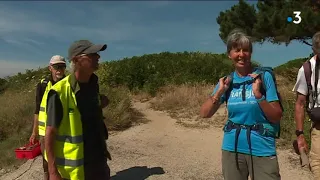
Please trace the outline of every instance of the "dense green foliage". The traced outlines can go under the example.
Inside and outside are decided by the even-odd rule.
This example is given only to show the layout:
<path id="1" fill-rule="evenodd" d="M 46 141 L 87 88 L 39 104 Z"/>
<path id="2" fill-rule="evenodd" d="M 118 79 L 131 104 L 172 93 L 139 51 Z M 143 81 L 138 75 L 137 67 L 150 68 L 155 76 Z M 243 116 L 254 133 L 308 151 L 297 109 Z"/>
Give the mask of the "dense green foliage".
<path id="1" fill-rule="evenodd" d="M 216 20 L 220 27 L 220 38 L 225 41 L 229 33 L 232 29 L 239 28 L 243 29 L 250 36 L 254 37 L 255 41 L 260 42 L 269 41 L 273 43 L 284 43 L 288 44 L 293 40 L 305 41 L 310 39 L 320 28 L 320 1 L 308 0 L 280 0 L 276 1 L 272 0 L 259 0 L 256 6 L 252 5 L 251 6 L 243 0 L 240 0 L 238 4 L 225 11 L 220 13 Z M 295 24 L 292 22 L 287 22 L 287 17 L 290 16 L 294 20 L 298 19 L 295 16 L 294 11 L 300 11 L 301 20 L 300 24 Z"/>
<path id="2" fill-rule="evenodd" d="M 257 23 L 256 12 L 255 8 L 242 0 L 240 0 L 238 5 L 236 5 L 232 6 L 230 10 L 226 10 L 225 12 L 221 11 L 219 16 L 216 18 L 217 22 L 220 26 L 220 31 L 219 35 L 221 39 L 225 42 L 227 37 L 231 30 L 238 28 L 240 28 L 245 31 L 248 35 L 252 35 L 253 33 L 253 28 L 256 23 Z"/>
<path id="3" fill-rule="evenodd" d="M 276 74 L 286 77 L 287 80 L 290 81 L 295 81 L 297 76 L 298 70 L 302 67 L 303 63 L 311 58 L 311 57 L 315 55 L 313 53 L 309 55 L 309 57 L 295 59 L 287 62 L 274 68 Z"/>
<path id="4" fill-rule="evenodd" d="M 208 83 L 212 84 L 216 83 L 218 79 L 228 74 L 234 70 L 230 59 L 224 54 L 219 54 L 195 52 L 179 52 L 175 53 L 165 52 L 155 54 L 149 54 L 141 56 L 136 56 L 116 61 L 110 61 L 101 63 L 99 69 L 96 74 L 99 76 L 100 84 L 112 87 L 125 87 L 132 91 L 133 90 L 144 90 L 152 94 L 156 92 L 158 88 L 170 84 L 176 84 L 176 85 L 189 83 Z M 24 73 L 19 73 L 13 76 L 6 77 L 6 87 L 13 90 L 20 90 L 26 88 L 32 89 L 39 81 L 41 79 L 49 75 L 50 73 L 47 67 L 34 70 L 28 70 Z M 256 62 L 252 63 L 256 66 L 260 65 Z"/>
<path id="5" fill-rule="evenodd" d="M 285 76 L 289 81 L 295 81 L 297 76 L 298 71 L 299 69 L 308 58 L 301 58 L 293 60 L 292 60 L 275 68 L 275 72 L 279 75 Z"/>
<path id="6" fill-rule="evenodd" d="M 122 59 L 124 60 L 107 62 L 101 65 L 102 67 L 98 73 L 101 78 L 101 82 L 106 83 L 111 86 L 125 86 L 132 90 L 144 90 L 152 94 L 155 94 L 158 88 L 170 84 L 176 84 L 176 85 L 188 83 L 209 83 L 213 84 L 217 82 L 219 78 L 229 74 L 233 69 L 232 63 L 225 54 L 218 54 L 194 52 L 180 52 L 176 53 L 162 52 L 164 53 L 144 55 L 140 57 L 135 56 L 131 58 Z"/>
<path id="7" fill-rule="evenodd" d="M 43 68 L 39 68 L 35 70 L 34 69 L 28 70 L 26 70 L 24 74 L 20 72 L 15 75 L 6 77 L 5 79 L 7 82 L 5 87 L 11 90 L 16 90 L 20 91 L 22 89 L 26 90 L 34 87 L 40 80 L 41 79 L 50 75 L 50 72 L 48 68 L 47 67 Z"/>
<path id="8" fill-rule="evenodd" d="M 8 84 L 7 80 L 0 78 L 0 93 L 4 91 L 6 88 Z"/>

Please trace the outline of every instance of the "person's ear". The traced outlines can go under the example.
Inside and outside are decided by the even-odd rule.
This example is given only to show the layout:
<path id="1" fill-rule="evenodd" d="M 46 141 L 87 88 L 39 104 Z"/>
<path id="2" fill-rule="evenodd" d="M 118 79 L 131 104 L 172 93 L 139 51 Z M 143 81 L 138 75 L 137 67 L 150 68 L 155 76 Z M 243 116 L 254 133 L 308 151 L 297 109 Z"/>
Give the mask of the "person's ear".
<path id="1" fill-rule="evenodd" d="M 73 63 L 78 63 L 80 60 L 80 58 L 76 56 L 77 57 L 75 57 L 72 59 Z"/>
<path id="2" fill-rule="evenodd" d="M 231 59 L 230 52 L 226 52 L 226 56 L 227 55 L 229 59 Z"/>

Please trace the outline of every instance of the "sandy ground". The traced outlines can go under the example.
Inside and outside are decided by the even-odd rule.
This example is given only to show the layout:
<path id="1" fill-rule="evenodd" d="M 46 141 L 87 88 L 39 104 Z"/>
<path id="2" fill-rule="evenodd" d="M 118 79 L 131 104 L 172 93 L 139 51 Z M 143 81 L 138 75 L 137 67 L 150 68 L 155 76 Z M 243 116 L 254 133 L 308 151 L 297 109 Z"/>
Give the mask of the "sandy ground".
<path id="1" fill-rule="evenodd" d="M 131 128 L 125 131 L 114 134 L 109 137 L 108 143 L 112 156 L 113 160 L 109 162 L 113 180 L 143 180 L 145 179 L 156 180 L 222 180 L 221 165 L 221 143 L 223 133 L 221 129 L 213 127 L 206 129 L 187 128 L 177 124 L 175 119 L 170 118 L 166 113 L 152 110 L 148 107 L 148 103 L 143 103 L 135 102 L 134 107 L 143 113 L 150 122 L 137 126 Z M 298 157 L 290 150 L 278 150 L 278 154 L 282 180 L 308 180 L 313 178 L 309 171 L 300 168 Z M 1 180 L 42 180 L 43 176 L 41 166 L 41 158 L 37 157 L 36 159 L 30 160 L 13 172 L 4 175 L 0 177 Z"/>

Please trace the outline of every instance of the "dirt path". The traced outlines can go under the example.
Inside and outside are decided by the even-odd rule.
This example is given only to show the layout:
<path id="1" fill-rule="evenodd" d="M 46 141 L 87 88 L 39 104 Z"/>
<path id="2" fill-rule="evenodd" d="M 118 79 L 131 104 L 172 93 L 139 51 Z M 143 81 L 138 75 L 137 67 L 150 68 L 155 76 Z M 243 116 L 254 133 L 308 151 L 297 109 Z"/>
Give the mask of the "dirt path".
<path id="1" fill-rule="evenodd" d="M 165 113 L 152 110 L 149 108 L 147 103 L 135 103 L 134 107 L 144 113 L 147 119 L 152 120 L 145 124 L 133 127 L 128 130 L 110 136 L 108 144 L 113 158 L 109 163 L 111 170 L 113 180 L 142 180 L 146 179 L 155 180 L 222 180 L 221 169 L 221 150 L 222 132 L 221 128 L 198 129 L 190 128 L 186 128 L 176 124 L 176 120 L 172 119 Z M 312 179 L 310 173 L 298 167 L 298 159 L 293 153 L 288 150 L 278 150 L 281 173 L 283 180 L 305 180 Z M 39 157 L 34 160 L 30 160 L 17 170 L 4 176 L 0 177 L 1 180 L 11 180 L 15 179 L 24 180 L 43 180 L 41 169 L 41 160 Z"/>

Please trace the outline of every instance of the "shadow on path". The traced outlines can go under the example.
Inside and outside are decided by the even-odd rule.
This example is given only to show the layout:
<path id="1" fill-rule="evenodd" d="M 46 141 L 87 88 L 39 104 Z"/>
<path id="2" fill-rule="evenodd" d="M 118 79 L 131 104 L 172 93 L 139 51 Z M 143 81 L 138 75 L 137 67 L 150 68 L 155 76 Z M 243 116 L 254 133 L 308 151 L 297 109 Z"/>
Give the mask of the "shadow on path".
<path id="1" fill-rule="evenodd" d="M 148 178 L 149 176 L 156 175 L 164 174 L 165 173 L 162 167 L 155 167 L 149 168 L 146 166 L 136 166 L 125 170 L 117 172 L 116 175 L 112 176 L 111 179 L 112 180 L 144 180 Z"/>

